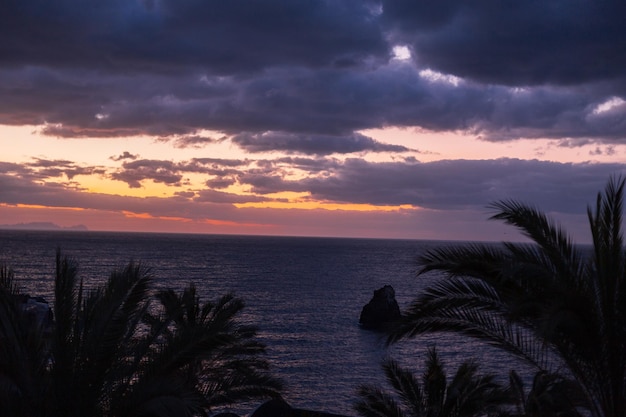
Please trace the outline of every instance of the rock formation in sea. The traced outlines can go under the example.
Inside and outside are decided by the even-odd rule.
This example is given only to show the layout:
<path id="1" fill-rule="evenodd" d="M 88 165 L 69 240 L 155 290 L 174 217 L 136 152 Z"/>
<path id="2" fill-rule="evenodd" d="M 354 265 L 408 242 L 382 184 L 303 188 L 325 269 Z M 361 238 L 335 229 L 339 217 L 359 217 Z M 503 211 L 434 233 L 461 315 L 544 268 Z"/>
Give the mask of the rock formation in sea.
<path id="1" fill-rule="evenodd" d="M 287 402 L 280 398 L 275 398 L 270 400 L 269 400 L 262 404 L 252 413 L 250 417 L 346 417 L 341 415 L 305 409 L 293 408 Z"/>
<path id="2" fill-rule="evenodd" d="M 400 309 L 395 297 L 395 291 L 391 285 L 386 285 L 381 288 L 375 290 L 372 298 L 362 309 L 360 316 L 359 322 L 363 328 L 375 330 L 383 330 L 391 323 L 397 320 L 401 317 Z"/>

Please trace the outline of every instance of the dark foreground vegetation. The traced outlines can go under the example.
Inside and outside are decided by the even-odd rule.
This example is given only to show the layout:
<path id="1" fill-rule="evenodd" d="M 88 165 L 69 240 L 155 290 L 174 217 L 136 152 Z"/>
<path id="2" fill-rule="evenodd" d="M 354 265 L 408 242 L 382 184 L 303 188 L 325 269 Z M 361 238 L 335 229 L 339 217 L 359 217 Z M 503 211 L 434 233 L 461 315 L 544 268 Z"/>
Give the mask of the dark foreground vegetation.
<path id="1" fill-rule="evenodd" d="M 622 233 L 624 179 L 611 179 L 587 213 L 594 243 L 589 253 L 583 253 L 561 228 L 536 209 L 510 200 L 493 204 L 494 217 L 520 229 L 533 243 L 475 244 L 435 249 L 420 256 L 421 275 L 435 270 L 446 277 L 418 294 L 413 304 L 388 331 L 389 344 L 433 332 L 449 332 L 484 341 L 529 365 L 535 375 L 525 376 L 508 368 L 508 384 L 495 375 L 484 375 L 470 357 L 455 370 L 448 371 L 434 348 L 429 349 L 423 368 L 417 375 L 389 358 L 382 366 L 391 391 L 372 385 L 360 386 L 354 410 L 363 417 L 477 417 L 481 416 L 542 417 L 626 417 L 626 254 Z M 229 294 L 213 302 L 201 303 L 192 285 L 180 292 L 152 289 L 149 272 L 135 263 L 116 273 L 100 288 L 86 292 L 77 277 L 75 263 L 57 253 L 53 327 L 26 314 L 11 269 L 0 268 L 0 416 L 75 417 L 82 416 L 210 416 L 223 405 L 251 399 L 274 398 L 256 411 L 262 416 L 330 415 L 292 408 L 280 399 L 281 383 L 268 373 L 268 364 L 262 357 L 265 347 L 256 340 L 256 330 L 237 319 L 244 303 Z"/>
<path id="2" fill-rule="evenodd" d="M 266 348 L 257 341 L 255 328 L 241 323 L 238 317 L 244 303 L 231 295 L 225 295 L 213 302 L 201 303 L 192 285 L 178 293 L 171 290 L 153 290 L 148 270 L 137 264 L 130 264 L 121 271 L 114 272 L 102 287 L 86 292 L 77 277 L 76 263 L 57 252 L 55 278 L 54 323 L 52 327 L 25 311 L 13 273 L 7 268 L 0 269 L 0 416 L 72 417 L 123 416 L 205 416 L 217 407 L 246 399 L 276 397 L 281 389 L 281 383 L 267 372 L 268 364 L 262 356 Z"/>
<path id="3" fill-rule="evenodd" d="M 598 194 L 596 205 L 587 209 L 593 244 L 590 253 L 583 253 L 560 227 L 535 208 L 512 201 L 503 201 L 491 205 L 497 212 L 492 218 L 514 226 L 532 240 L 532 244 L 466 245 L 433 250 L 420 257 L 421 274 L 436 270 L 448 277 L 434 284 L 419 295 L 389 336 L 389 343 L 431 332 L 450 332 L 485 341 L 525 362 L 537 371 L 531 384 L 524 385 L 518 373 L 511 370 L 507 396 L 498 396 L 490 378 L 477 377 L 473 365 L 463 364 L 451 382 L 447 382 L 435 354 L 431 353 L 421 381 L 410 372 L 398 368 L 393 362 L 385 364 L 384 369 L 396 395 L 371 387 L 361 388 L 362 401 L 355 408 L 364 416 L 472 416 L 502 414 L 533 416 L 563 416 L 622 417 L 626 415 L 626 255 L 622 233 L 624 179 L 611 179 L 603 192 Z"/>

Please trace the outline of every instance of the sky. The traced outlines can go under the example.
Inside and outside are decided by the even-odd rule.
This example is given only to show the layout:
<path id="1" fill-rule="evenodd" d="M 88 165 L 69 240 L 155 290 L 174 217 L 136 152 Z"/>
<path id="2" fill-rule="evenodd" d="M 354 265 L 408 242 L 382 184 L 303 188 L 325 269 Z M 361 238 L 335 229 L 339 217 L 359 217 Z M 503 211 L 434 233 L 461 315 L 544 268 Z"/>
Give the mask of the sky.
<path id="1" fill-rule="evenodd" d="M 358 237 L 457 240 L 518 240 L 521 236 L 509 226 L 489 220 L 495 201 L 514 200 L 542 209 L 580 243 L 589 241 L 586 210 L 611 177 L 624 174 L 626 165 L 626 3 L 619 0 L 480 0 L 472 2 L 457 0 L 228 0 L 3 0 L 0 11 L 0 226 L 49 221 L 63 228 L 81 224 L 92 230 L 191 233 Z"/>

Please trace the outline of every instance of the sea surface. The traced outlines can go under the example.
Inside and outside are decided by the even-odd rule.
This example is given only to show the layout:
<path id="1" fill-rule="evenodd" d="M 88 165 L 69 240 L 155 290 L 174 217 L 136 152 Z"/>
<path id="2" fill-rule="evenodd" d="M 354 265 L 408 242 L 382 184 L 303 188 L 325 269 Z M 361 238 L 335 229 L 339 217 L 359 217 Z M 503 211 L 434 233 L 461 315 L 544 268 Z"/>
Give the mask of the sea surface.
<path id="1" fill-rule="evenodd" d="M 79 261 L 79 275 L 84 278 L 86 287 L 94 287 L 106 280 L 112 270 L 123 266 L 132 260 L 150 266 L 157 286 L 181 289 L 190 283 L 195 283 L 203 300 L 214 299 L 229 292 L 245 300 L 244 318 L 258 326 L 260 339 L 266 344 L 273 371 L 287 383 L 284 397 L 291 406 L 355 416 L 353 409 L 358 386 L 365 383 L 387 387 L 379 364 L 384 357 L 392 357 L 420 375 L 427 347 L 436 346 L 450 373 L 465 359 L 474 358 L 485 372 L 497 373 L 504 378 L 513 365 L 509 357 L 477 342 L 448 335 L 430 335 L 404 341 L 387 348 L 379 334 L 360 328 L 358 321 L 362 307 L 369 302 L 375 290 L 385 285 L 393 285 L 400 308 L 405 309 L 419 291 L 438 277 L 433 275 L 417 277 L 416 257 L 425 250 L 451 242 L 400 240 L 194 235 L 87 232 L 76 231 L 0 231 L 0 262 L 12 266 L 22 287 L 33 296 L 38 295 L 52 301 L 55 254 L 57 249 Z M 231 410 L 244 415 L 254 410 L 235 408 Z"/>

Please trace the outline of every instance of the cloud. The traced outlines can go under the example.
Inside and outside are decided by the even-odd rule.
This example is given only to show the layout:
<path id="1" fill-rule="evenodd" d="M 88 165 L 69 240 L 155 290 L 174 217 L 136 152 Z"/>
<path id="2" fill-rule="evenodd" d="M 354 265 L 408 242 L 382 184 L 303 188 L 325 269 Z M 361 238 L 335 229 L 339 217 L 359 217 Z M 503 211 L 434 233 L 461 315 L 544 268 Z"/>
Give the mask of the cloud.
<path id="1" fill-rule="evenodd" d="M 27 162 L 19 166 L 12 164 L 5 164 L 5 172 L 13 172 L 18 173 L 26 177 L 41 180 L 45 180 L 53 178 L 57 178 L 65 176 L 68 180 L 73 180 L 75 176 L 104 175 L 106 171 L 104 167 L 88 166 L 83 166 L 68 160 L 55 160 L 40 158 L 33 158 L 31 162 Z"/>
<path id="2" fill-rule="evenodd" d="M 121 169 L 109 175 L 114 180 L 126 182 L 132 188 L 140 188 L 142 180 L 150 180 L 156 183 L 161 183 L 169 185 L 178 186 L 182 185 L 183 176 L 179 174 L 179 170 L 175 163 L 169 161 L 155 160 L 147 160 L 143 159 L 129 162 L 124 162 Z"/>
<path id="3" fill-rule="evenodd" d="M 411 221 L 422 221 L 429 216 L 436 218 L 447 232 L 439 236 L 453 236 L 452 224 L 464 236 L 470 236 L 475 225 L 465 223 L 465 219 L 471 218 L 484 220 L 490 215 L 485 206 L 492 202 L 504 199 L 513 199 L 533 205 L 560 218 L 579 218 L 580 223 L 584 225 L 584 211 L 610 175 L 626 174 L 623 164 L 561 163 L 514 159 L 441 161 L 425 163 L 388 162 L 375 163 L 357 159 L 346 160 L 294 158 L 300 169 L 311 168 L 308 175 L 298 180 L 291 180 L 279 175 L 270 175 L 254 166 L 243 167 L 235 177 L 239 187 L 249 187 L 249 192 L 244 195 L 209 188 L 198 190 L 180 190 L 171 198 L 150 197 L 144 198 L 83 192 L 62 183 L 41 182 L 26 168 L 3 163 L 0 178 L 0 201 L 6 205 L 29 205 L 144 214 L 155 218 L 168 217 L 197 222 L 211 219 L 225 222 L 267 224 L 284 231 L 309 230 L 303 225 L 324 218 L 326 223 L 362 224 L 356 218 L 369 219 L 374 223 L 358 232 L 353 228 L 349 235 L 367 235 L 367 230 L 385 219 L 401 235 L 424 228 Z M 319 210 L 234 208 L 234 204 L 269 202 L 286 202 L 284 198 L 276 199 L 272 193 L 293 191 L 317 201 L 344 205 L 344 214 L 331 215 L 332 211 Z M 360 214 L 350 209 L 350 204 L 365 204 L 373 206 L 402 206 L 394 214 Z M 140 161 L 139 167 L 166 168 L 168 175 L 184 173 L 161 161 Z M 287 163 L 288 158 L 267 162 L 267 168 Z M 136 181 L 154 177 L 150 174 Z"/>
<path id="4" fill-rule="evenodd" d="M 224 137 L 220 138 L 215 138 L 197 135 L 184 135 L 186 136 L 179 137 L 174 140 L 174 146 L 177 148 L 192 148 L 199 149 L 205 146 L 210 144 L 223 142 L 225 139 Z M 169 141 L 169 139 L 165 137 L 165 141 Z"/>
<path id="5" fill-rule="evenodd" d="M 89 175 L 95 174 L 125 182 L 132 188 L 142 187 L 145 181 L 151 181 L 173 187 L 177 197 L 191 203 L 235 204 L 272 201 L 286 202 L 273 196 L 286 192 L 293 192 L 311 200 L 337 204 L 362 204 L 376 206 L 411 206 L 436 210 L 455 210 L 484 208 L 490 202 L 505 199 L 513 199 L 540 206 L 545 210 L 566 213 L 579 212 L 612 175 L 626 174 L 623 164 L 565 163 L 507 158 L 488 160 L 443 160 L 424 163 L 414 159 L 404 159 L 388 162 L 372 162 L 357 158 L 341 160 L 329 157 L 281 157 L 275 159 L 247 160 L 200 158 L 179 162 L 143 159 L 123 162 L 120 168 L 79 167 L 69 161 L 36 159 L 29 165 L 3 163 L 0 167 L 3 173 L 3 192 L 0 196 L 0 201 L 13 204 L 49 204 L 48 195 L 57 204 L 65 198 L 64 205 L 72 206 L 72 201 L 90 199 L 76 184 L 70 181 L 58 181 L 61 176 Z M 203 184 L 196 184 L 192 190 L 185 176 L 192 174 L 207 175 Z M 32 198 L 44 196 L 41 202 L 18 196 L 22 193 Z M 227 190 L 231 185 L 247 193 Z M 612 152 L 610 146 L 601 152 Z M 196 210 L 187 207 L 184 212 Z"/>
<path id="6" fill-rule="evenodd" d="M 503 199 L 512 199 L 541 206 L 544 210 L 568 213 L 578 212 L 587 205 L 588 199 L 603 187 L 603 183 L 610 175 L 626 172 L 621 164 L 565 164 L 532 160 L 506 159 L 478 161 L 467 160 L 405 163 L 407 162 L 372 163 L 358 159 L 350 159 L 335 167 L 330 175 L 313 176 L 295 181 L 285 179 L 279 175 L 268 175 L 251 172 L 241 176 L 240 181 L 251 186 L 254 193 L 264 195 L 286 190 L 301 193 L 309 192 L 314 200 L 350 204 L 393 205 L 407 205 L 440 210 L 457 210 L 484 207 L 491 202 Z"/>
<path id="7" fill-rule="evenodd" d="M 310 1 L 264 0 L 251 3 L 243 0 L 221 1 L 188 1 L 184 3 L 168 0 L 145 2 L 116 0 L 88 6 L 78 0 L 63 0 L 52 3 L 39 0 L 26 0 L 5 4 L 0 21 L 1 53 L 3 66 L 22 66 L 25 62 L 35 66 L 95 69 L 119 73 L 183 73 L 197 68 L 212 74 L 227 74 L 258 71 L 269 66 L 311 66 L 315 67 L 356 65 L 368 56 L 384 54 L 386 47 L 382 34 L 367 1 L 349 0 L 340 3 Z"/>
<path id="8" fill-rule="evenodd" d="M 124 151 L 121 155 L 116 156 L 112 156 L 108 159 L 110 159 L 114 161 L 120 161 L 128 159 L 131 160 L 135 160 L 140 156 L 133 154 L 129 153 L 128 151 Z"/>
<path id="9" fill-rule="evenodd" d="M 626 12 L 626 4 L 618 1 L 555 0 L 518 2 L 506 5 L 496 1 L 479 1 L 470 5 L 460 0 L 446 0 L 433 4 L 422 1 L 400 0 L 383 0 L 383 20 L 394 41 L 410 45 L 416 61 L 424 67 L 489 84 L 502 84 L 514 86 L 545 85 L 574 85 L 623 78 L 626 65 L 626 46 L 622 40 L 626 37 L 626 29 L 622 19 Z"/>
<path id="10" fill-rule="evenodd" d="M 206 182 L 214 183 L 224 188 L 235 182 L 234 178 L 246 167 L 254 163 L 249 160 L 224 159 L 216 158 L 195 158 L 188 161 L 175 162 L 166 160 L 150 160 L 146 159 L 126 161 L 118 168 L 108 174 L 111 179 L 125 182 L 132 188 L 141 188 L 143 181 L 150 181 L 165 184 L 169 186 L 179 187 L 188 183 L 184 178 L 184 174 L 194 173 L 219 177 Z"/>
<path id="11" fill-rule="evenodd" d="M 116 179 L 125 181 L 132 187 L 141 186 L 141 181 L 150 180 L 180 187 L 183 176 L 191 172 L 202 173 L 213 176 L 205 181 L 206 190 L 197 190 L 195 200 L 228 203 L 271 201 L 269 196 L 286 191 L 309 195 L 312 200 L 342 204 L 364 204 L 378 206 L 398 206 L 407 205 L 438 210 L 454 210 L 483 208 L 490 202 L 505 199 L 512 199 L 542 206 L 546 210 L 566 213 L 577 212 L 587 205 L 589 197 L 595 195 L 609 176 L 626 172 L 622 164 L 565 163 L 507 158 L 488 160 L 443 160 L 424 163 L 414 159 L 406 159 L 390 162 L 372 162 L 351 157 L 343 161 L 332 158 L 301 158 L 283 157 L 271 160 L 245 161 L 206 159 L 202 165 L 197 159 L 193 163 L 143 160 L 123 164 L 123 170 L 111 175 Z M 250 190 L 249 194 L 239 196 L 222 190 L 234 185 Z M 224 169 L 222 162 L 233 166 Z"/>
<path id="12" fill-rule="evenodd" d="M 330 136 L 345 137 L 344 146 L 356 146 L 355 131 L 386 126 L 417 126 L 438 131 L 461 130 L 474 132 L 487 140 L 510 140 L 520 138 L 583 138 L 615 143 L 625 139 L 626 59 L 623 3 L 552 0 L 545 2 L 524 2 L 508 8 L 493 2 L 480 2 L 470 7 L 458 0 L 445 0 L 434 5 L 404 0 L 382 1 L 382 9 L 369 1 L 322 2 L 262 1 L 242 7 L 241 0 L 173 2 L 108 2 L 91 9 L 74 0 L 50 3 L 37 0 L 8 3 L 0 20 L 3 43 L 0 47 L 0 123 L 39 125 L 42 133 L 62 137 L 115 137 L 150 135 L 170 140 L 178 147 L 200 147 L 218 140 L 199 133 L 206 129 L 250 138 L 269 133 L 284 136 L 277 144 L 292 152 L 295 136 L 323 142 Z M 391 59 L 400 48 L 413 59 Z M 248 149 L 271 146 L 269 139 L 265 141 Z"/>
<path id="13" fill-rule="evenodd" d="M 473 132 L 488 140 L 510 140 L 520 138 L 584 138 L 617 143 L 626 138 L 626 124 L 622 104 L 599 113 L 597 109 L 619 93 L 626 97 L 626 88 L 615 83 L 588 87 L 543 86 L 518 88 L 462 82 L 458 85 L 433 80 L 431 76 L 422 75 L 420 69 L 409 64 L 390 64 L 369 70 L 347 69 L 312 70 L 303 68 L 272 69 L 260 74 L 219 80 L 220 87 L 208 86 L 195 75 L 119 75 L 103 77 L 97 72 L 50 69 L 0 69 L 0 124 L 39 124 L 42 133 L 62 137 L 111 137 L 145 135 L 169 138 L 179 147 L 200 146 L 224 140 L 198 134 L 204 129 L 229 133 L 239 138 L 283 135 L 283 141 L 276 143 L 288 149 L 296 143 L 295 136 L 326 142 L 331 136 L 347 138 L 345 144 L 354 146 L 357 141 L 355 131 L 386 126 L 417 126 L 436 131 L 456 130 Z"/>
<path id="14" fill-rule="evenodd" d="M 213 189 L 219 190 L 220 189 L 224 189 L 232 185 L 233 185 L 237 182 L 235 178 L 233 177 L 222 177 L 220 178 L 210 179 L 205 182 L 205 185 L 210 188 Z"/>
<path id="15" fill-rule="evenodd" d="M 161 160 L 156 151 L 148 159 L 130 151 L 111 150 L 113 167 L 93 166 L 64 158 L 34 158 L 20 165 L 0 161 L 0 201 L 133 211 L 158 216 L 181 216 L 250 222 L 251 212 L 277 224 L 286 212 L 235 209 L 233 204 L 271 201 L 276 194 L 287 191 L 334 204 L 409 205 L 425 210 L 478 213 L 490 200 L 515 197 L 560 212 L 578 211 L 612 173 L 624 171 L 619 164 L 568 164 L 514 159 L 420 162 L 411 144 L 391 145 L 364 135 L 363 130 L 405 127 L 441 132 L 457 132 L 497 143 L 522 139 L 554 139 L 549 143 L 568 148 L 586 146 L 585 156 L 612 155 L 626 139 L 626 27 L 622 22 L 626 6 L 620 1 L 555 0 L 519 2 L 505 5 L 492 1 L 441 0 L 435 3 L 407 0 L 294 1 L 290 0 L 228 1 L 118 0 L 89 4 L 75 0 L 25 0 L 4 2 L 0 22 L 0 125 L 29 126 L 42 135 L 76 139 L 149 137 L 172 149 L 171 160 Z M 147 187 L 151 181 L 170 187 L 175 196 L 162 200 L 90 195 L 80 190 L 79 177 L 89 175 L 122 182 L 133 188 Z M 204 158 L 202 152 L 220 148 L 241 158 Z"/>
<path id="16" fill-rule="evenodd" d="M 406 152 L 410 150 L 403 146 L 384 144 L 364 135 L 357 133 L 347 136 L 311 135 L 299 135 L 282 132 L 265 132 L 261 133 L 242 133 L 233 137 L 231 141 L 250 153 L 263 152 L 277 152 L 296 153 L 312 155 L 327 155 L 335 153 L 343 154 L 369 151 L 372 152 Z"/>

